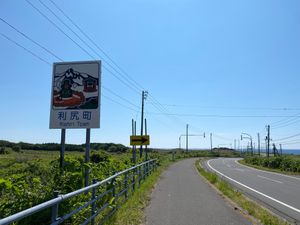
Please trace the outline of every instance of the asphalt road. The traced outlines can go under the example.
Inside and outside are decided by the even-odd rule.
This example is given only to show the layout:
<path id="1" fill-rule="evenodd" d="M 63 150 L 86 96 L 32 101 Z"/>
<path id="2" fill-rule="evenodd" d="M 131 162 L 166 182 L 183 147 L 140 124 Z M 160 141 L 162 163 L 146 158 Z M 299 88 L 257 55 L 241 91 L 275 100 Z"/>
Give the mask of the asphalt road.
<path id="1" fill-rule="evenodd" d="M 226 158 L 220 158 L 218 159 L 213 159 L 206 162 L 206 166 L 247 194 L 258 200 L 264 205 L 278 214 L 293 222 L 300 224 L 300 176 L 291 176 L 259 170 L 239 164 L 238 159 Z"/>
<path id="2" fill-rule="evenodd" d="M 227 225 L 243 225 L 252 224 L 241 214 L 231 206 L 214 190 L 200 177 L 194 166 L 195 159 L 188 159 L 176 163 L 171 166 L 163 173 L 152 194 L 150 204 L 146 209 L 146 224 L 149 225 Z"/>

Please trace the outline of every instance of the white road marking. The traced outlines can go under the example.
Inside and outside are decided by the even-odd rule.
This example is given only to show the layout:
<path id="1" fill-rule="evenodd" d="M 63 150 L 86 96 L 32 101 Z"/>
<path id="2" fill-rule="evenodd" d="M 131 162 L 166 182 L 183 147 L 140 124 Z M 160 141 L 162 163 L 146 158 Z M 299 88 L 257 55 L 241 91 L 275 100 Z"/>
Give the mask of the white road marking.
<path id="1" fill-rule="evenodd" d="M 283 184 L 282 183 L 284 182 L 279 181 L 266 177 L 259 175 L 256 176 L 270 181 L 276 182 L 279 183 Z"/>
<path id="2" fill-rule="evenodd" d="M 241 164 L 237 161 L 239 160 L 237 158 L 235 161 L 238 165 L 246 167 L 253 170 L 257 170 L 263 172 L 273 174 L 280 176 L 286 177 L 298 180 L 300 180 L 300 178 L 298 177 L 291 176 L 279 173 L 262 170 L 258 170 L 260 169 L 253 168 L 249 166 Z"/>
<path id="3" fill-rule="evenodd" d="M 299 213 L 300 213 L 300 209 L 298 209 L 292 206 L 278 200 L 263 193 L 256 190 L 255 189 L 248 186 L 233 179 L 227 176 L 215 169 L 210 165 L 210 161 L 212 160 L 208 160 L 207 163 L 208 166 L 214 171 L 224 177 L 236 183 L 241 186 L 246 188 L 252 191 L 265 197 L 282 205 Z"/>

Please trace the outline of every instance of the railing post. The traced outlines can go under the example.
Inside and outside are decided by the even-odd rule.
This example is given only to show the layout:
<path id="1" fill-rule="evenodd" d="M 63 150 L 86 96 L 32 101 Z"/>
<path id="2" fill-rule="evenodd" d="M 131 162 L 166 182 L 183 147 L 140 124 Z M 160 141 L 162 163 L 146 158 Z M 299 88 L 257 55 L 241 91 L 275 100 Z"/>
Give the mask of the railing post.
<path id="1" fill-rule="evenodd" d="M 59 207 L 58 203 L 52 206 L 51 222 L 52 223 L 56 222 L 58 218 L 58 205 Z M 54 191 L 54 196 L 55 198 L 59 196 L 59 191 Z"/>
<path id="2" fill-rule="evenodd" d="M 132 174 L 132 190 L 134 193 L 135 189 L 135 180 L 136 172 L 136 168 L 135 168 L 131 171 L 133 171 Z"/>
<path id="3" fill-rule="evenodd" d="M 128 183 L 128 172 L 125 173 L 124 183 L 125 195 L 125 199 L 129 198 L 128 197 L 128 189 L 127 191 Z"/>
<path id="4" fill-rule="evenodd" d="M 153 161 L 150 161 L 150 170 L 149 168 L 150 174 L 153 173 Z"/>
<path id="5" fill-rule="evenodd" d="M 91 216 L 93 216 L 96 212 L 96 202 L 94 202 L 92 203 Z M 92 190 L 92 200 L 96 199 L 96 188 L 95 186 Z M 95 219 L 93 218 L 91 222 L 91 225 L 94 225 Z M 93 184 L 97 183 L 96 182 L 96 181 L 97 180 L 93 179 Z"/>
<path id="6" fill-rule="evenodd" d="M 148 177 L 149 175 L 149 161 L 147 161 L 146 167 L 146 171 Z"/>
<path id="7" fill-rule="evenodd" d="M 113 178 L 111 182 L 112 182 L 112 187 L 113 185 L 112 190 L 112 196 L 114 199 L 112 203 L 114 205 L 113 208 L 114 209 L 115 209 L 115 205 L 116 201 L 115 196 L 116 198 L 116 189 L 115 182 L 115 178 Z"/>
<path id="8" fill-rule="evenodd" d="M 141 166 L 139 166 L 138 169 L 138 181 L 139 179 L 138 184 L 139 182 L 139 186 L 140 188 L 141 180 Z"/>

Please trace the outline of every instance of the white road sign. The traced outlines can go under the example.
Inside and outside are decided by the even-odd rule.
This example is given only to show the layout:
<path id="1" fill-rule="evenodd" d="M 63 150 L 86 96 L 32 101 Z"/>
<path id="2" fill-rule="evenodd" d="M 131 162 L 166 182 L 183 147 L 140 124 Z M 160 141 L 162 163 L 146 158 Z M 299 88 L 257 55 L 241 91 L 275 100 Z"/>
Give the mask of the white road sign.
<path id="1" fill-rule="evenodd" d="M 50 129 L 89 128 L 100 128 L 100 98 L 101 76 L 101 61 L 86 61 L 84 62 L 70 62 L 54 63 L 53 66 L 52 91 L 51 96 L 50 123 Z"/>

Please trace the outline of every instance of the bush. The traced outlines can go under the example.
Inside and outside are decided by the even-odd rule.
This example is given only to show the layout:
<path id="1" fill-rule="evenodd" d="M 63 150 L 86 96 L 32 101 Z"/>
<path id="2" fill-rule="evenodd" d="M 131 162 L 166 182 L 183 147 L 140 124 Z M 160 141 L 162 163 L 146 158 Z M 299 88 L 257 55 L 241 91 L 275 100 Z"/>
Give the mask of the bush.
<path id="1" fill-rule="evenodd" d="M 283 158 L 281 157 L 271 157 L 273 158 L 269 158 L 268 163 L 268 167 L 273 168 L 275 169 L 280 168 L 281 163 Z"/>
<path id="2" fill-rule="evenodd" d="M 16 152 L 20 152 L 21 151 L 21 147 L 18 145 L 14 145 L 12 148 L 12 150 Z"/>
<path id="3" fill-rule="evenodd" d="M 9 154 L 8 150 L 5 149 L 5 147 L 0 147 L 0 155 L 7 154 Z"/>
<path id="4" fill-rule="evenodd" d="M 104 162 L 108 162 L 110 157 L 106 152 L 102 151 L 98 152 L 92 152 L 90 160 L 92 161 L 90 162 L 97 163 Z"/>

